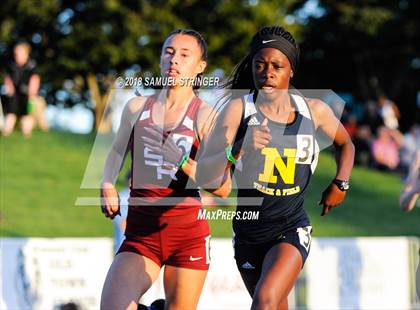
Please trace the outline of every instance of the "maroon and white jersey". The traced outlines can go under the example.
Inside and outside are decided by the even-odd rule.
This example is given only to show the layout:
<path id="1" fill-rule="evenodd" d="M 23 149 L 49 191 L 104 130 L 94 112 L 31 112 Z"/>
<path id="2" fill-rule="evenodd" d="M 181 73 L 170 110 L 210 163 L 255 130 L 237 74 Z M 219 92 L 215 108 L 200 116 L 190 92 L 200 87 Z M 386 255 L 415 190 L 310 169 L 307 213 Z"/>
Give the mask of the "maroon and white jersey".
<path id="1" fill-rule="evenodd" d="M 153 138 L 144 128 L 149 127 L 154 123 L 152 115 L 153 108 L 157 98 L 156 96 L 151 96 L 146 101 L 143 109 L 139 115 L 132 132 L 129 145 L 131 151 L 132 163 L 132 167 L 130 193 L 130 198 L 129 202 L 131 211 L 139 212 L 145 214 L 171 216 L 183 214 L 188 209 L 199 209 L 201 205 L 198 189 L 195 185 L 184 172 L 176 167 L 169 169 L 174 164 L 165 162 L 163 156 L 155 153 L 145 145 L 142 136 Z M 191 160 L 195 158 L 199 145 L 199 141 L 195 130 L 197 114 L 202 102 L 198 97 L 194 96 L 190 103 L 181 121 L 177 127 L 165 133 L 183 150 L 183 154 L 189 154 Z"/>

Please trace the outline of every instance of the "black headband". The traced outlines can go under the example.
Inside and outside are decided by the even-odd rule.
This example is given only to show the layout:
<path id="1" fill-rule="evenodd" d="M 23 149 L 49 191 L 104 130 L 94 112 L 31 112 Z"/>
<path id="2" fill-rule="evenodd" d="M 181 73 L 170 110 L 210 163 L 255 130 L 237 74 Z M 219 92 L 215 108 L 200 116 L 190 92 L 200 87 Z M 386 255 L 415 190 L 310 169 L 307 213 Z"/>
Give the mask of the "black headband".
<path id="1" fill-rule="evenodd" d="M 298 62 L 299 54 L 299 50 L 291 43 L 286 39 L 280 36 L 276 35 L 267 34 L 267 35 L 260 36 L 252 41 L 250 45 L 251 52 L 250 53 L 252 57 L 260 50 L 264 48 L 273 48 L 277 49 L 283 53 L 288 59 L 291 65 L 292 70 L 295 71 Z"/>

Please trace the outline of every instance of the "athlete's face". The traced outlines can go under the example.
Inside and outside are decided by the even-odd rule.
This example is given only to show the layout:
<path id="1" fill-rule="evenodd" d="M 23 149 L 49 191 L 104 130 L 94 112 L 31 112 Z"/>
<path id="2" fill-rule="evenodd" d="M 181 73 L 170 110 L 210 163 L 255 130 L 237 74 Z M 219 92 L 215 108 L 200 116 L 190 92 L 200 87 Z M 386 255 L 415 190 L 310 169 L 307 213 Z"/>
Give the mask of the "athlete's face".
<path id="1" fill-rule="evenodd" d="M 160 65 L 162 75 L 168 77 L 172 77 L 179 81 L 183 78 L 194 78 L 199 74 L 203 72 L 206 66 L 206 62 L 202 58 L 202 52 L 200 46 L 195 37 L 183 34 L 175 34 L 166 39 L 162 49 Z"/>
<path id="2" fill-rule="evenodd" d="M 258 51 L 253 58 L 252 65 L 253 78 L 255 87 L 259 90 L 261 94 L 270 100 L 275 98 L 278 89 L 284 90 L 289 88 L 289 81 L 293 74 L 289 60 L 284 54 L 277 49 L 273 48 L 265 48 Z"/>

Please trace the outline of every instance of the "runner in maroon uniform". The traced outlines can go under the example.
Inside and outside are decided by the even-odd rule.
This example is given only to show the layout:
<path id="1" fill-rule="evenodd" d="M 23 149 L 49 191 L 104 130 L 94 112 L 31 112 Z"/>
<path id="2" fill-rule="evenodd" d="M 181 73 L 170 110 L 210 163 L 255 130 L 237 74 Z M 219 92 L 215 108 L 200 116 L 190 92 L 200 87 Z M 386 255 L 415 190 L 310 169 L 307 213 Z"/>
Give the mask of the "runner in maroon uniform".
<path id="1" fill-rule="evenodd" d="M 102 210 L 106 217 L 114 218 L 119 212 L 119 200 L 114 184 L 126 152 L 131 150 L 132 166 L 132 173 L 126 233 L 126 239 L 120 248 L 109 271 L 103 288 L 101 304 L 101 309 L 137 309 L 138 300 L 149 288 L 159 275 L 160 268 L 165 264 L 164 281 L 167 309 L 196 309 L 209 265 L 209 231 L 208 222 L 197 219 L 198 211 L 201 207 L 198 189 L 194 186 L 196 163 L 194 159 L 201 141 L 208 130 L 208 120 L 212 111 L 211 107 L 196 97 L 191 84 L 185 82 L 184 78 L 195 78 L 203 72 L 206 66 L 207 52 L 205 41 L 198 32 L 190 30 L 178 30 L 171 33 L 165 41 L 162 50 L 160 66 L 163 77 L 169 77 L 175 80 L 176 84 L 165 88 L 155 96 L 147 97 L 137 97 L 129 101 L 124 110 L 119 130 L 107 159 L 101 188 Z"/>

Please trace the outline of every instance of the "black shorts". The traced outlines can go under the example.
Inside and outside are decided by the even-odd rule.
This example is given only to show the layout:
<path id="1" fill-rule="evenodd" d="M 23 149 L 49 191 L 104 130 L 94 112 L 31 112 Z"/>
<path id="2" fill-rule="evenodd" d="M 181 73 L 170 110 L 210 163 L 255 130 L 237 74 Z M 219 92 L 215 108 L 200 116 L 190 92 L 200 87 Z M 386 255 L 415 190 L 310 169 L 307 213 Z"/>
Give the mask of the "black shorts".
<path id="1" fill-rule="evenodd" d="M 24 116 L 29 114 L 28 107 L 28 96 L 26 95 L 22 95 L 16 94 L 12 96 L 6 96 L 2 97 L 2 101 L 4 100 L 3 106 L 4 110 L 4 114 L 14 114 L 18 117 Z"/>
<path id="2" fill-rule="evenodd" d="M 242 243 L 238 240 L 234 239 L 234 248 L 236 264 L 240 272 L 261 274 L 263 262 L 266 254 L 274 245 L 285 242 L 292 245 L 298 249 L 302 257 L 303 263 L 302 268 L 307 258 L 310 250 L 312 226 L 306 226 L 304 227 L 299 227 L 281 234 L 274 240 L 264 243 L 252 244 Z"/>

